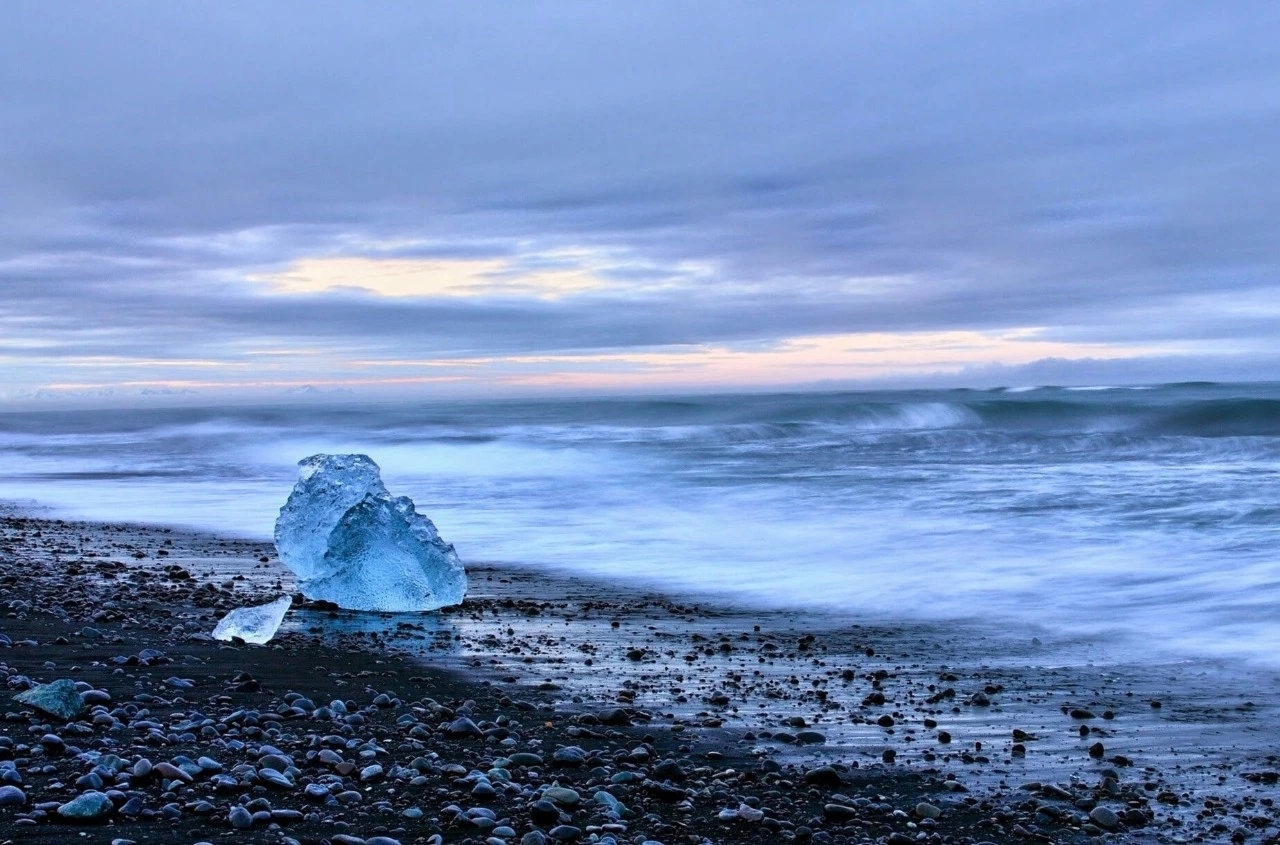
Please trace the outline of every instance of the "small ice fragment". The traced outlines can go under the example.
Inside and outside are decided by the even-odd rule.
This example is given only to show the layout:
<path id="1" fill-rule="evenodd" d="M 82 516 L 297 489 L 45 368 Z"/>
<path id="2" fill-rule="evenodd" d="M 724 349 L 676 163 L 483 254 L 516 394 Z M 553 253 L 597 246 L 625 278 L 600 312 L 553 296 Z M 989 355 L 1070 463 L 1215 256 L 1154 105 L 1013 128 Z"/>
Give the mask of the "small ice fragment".
<path id="1" fill-rule="evenodd" d="M 465 571 L 452 545 L 442 540 L 431 520 L 416 511 L 413 501 L 405 497 L 392 498 L 380 479 L 378 466 L 365 455 L 315 455 L 300 462 L 301 477 L 283 508 L 276 525 L 276 544 L 281 560 L 299 576 L 299 590 L 310 599 L 330 601 L 345 609 L 394 612 L 432 610 L 461 603 L 468 587 Z"/>
<path id="2" fill-rule="evenodd" d="M 234 609 L 219 621 L 213 632 L 213 637 L 219 640 L 230 641 L 237 637 L 249 643 L 264 644 L 270 641 L 275 635 L 292 603 L 291 596 L 284 596 L 268 604 Z"/>

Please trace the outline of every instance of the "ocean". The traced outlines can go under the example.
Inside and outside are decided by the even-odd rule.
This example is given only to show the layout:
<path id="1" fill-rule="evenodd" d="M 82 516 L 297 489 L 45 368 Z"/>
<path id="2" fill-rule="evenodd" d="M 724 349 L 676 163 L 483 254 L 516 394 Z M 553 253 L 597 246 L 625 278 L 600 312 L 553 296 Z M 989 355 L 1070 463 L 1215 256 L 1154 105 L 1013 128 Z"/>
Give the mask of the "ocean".
<path id="1" fill-rule="evenodd" d="M 627 581 L 764 608 L 810 608 L 855 619 L 977 622 L 1023 635 L 1086 638 L 1127 656 L 1220 657 L 1280 667 L 1280 385 L 1185 384 L 1144 388 L 1054 388 L 395 403 L 31 412 L 0 413 L 0 498 L 70 518 L 172 524 L 266 539 L 295 479 L 297 460 L 318 452 L 363 452 L 377 460 L 391 492 L 411 496 L 467 561 L 485 561 Z"/>

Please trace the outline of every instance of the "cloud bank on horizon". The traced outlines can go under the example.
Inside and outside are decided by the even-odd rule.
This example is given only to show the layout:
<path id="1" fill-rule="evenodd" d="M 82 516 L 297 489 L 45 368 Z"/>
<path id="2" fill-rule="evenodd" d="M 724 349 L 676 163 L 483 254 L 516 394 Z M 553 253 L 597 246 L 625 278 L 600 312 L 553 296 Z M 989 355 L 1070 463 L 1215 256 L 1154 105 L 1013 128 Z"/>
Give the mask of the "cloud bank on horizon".
<path id="1" fill-rule="evenodd" d="M 901 381 L 1272 379 L 1280 359 L 1280 181 L 1279 6 L 1266 3 L 647 3 L 643 4 L 71 3 L 9 3 L 0 48 L 0 386 L 10 397 L 43 392 L 281 389 L 303 385 L 435 393 L 588 388 L 650 390 Z"/>

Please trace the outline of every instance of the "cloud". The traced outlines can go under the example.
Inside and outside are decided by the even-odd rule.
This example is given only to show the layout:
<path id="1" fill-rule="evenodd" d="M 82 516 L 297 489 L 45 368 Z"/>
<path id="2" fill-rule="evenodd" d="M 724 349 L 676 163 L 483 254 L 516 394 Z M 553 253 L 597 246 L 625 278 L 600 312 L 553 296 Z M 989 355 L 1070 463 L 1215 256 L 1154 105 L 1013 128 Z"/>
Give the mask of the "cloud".
<path id="1" fill-rule="evenodd" d="M 805 338 L 896 335 L 906 351 L 918 336 L 962 331 L 1052 344 L 1116 360 L 1158 354 L 1209 364 L 1219 355 L 1265 358 L 1279 329 L 1280 189 L 1280 63 L 1270 39 L 1280 13 L 1272 4 L 1133 3 L 1122 6 L 1011 2 L 953 9 L 930 4 L 683 4 L 522 6 L 475 4 L 367 7 L 345 3 L 255 5 L 231 2 L 215 6 L 150 4 L 10 5 L 0 54 L 0 349 L 9 389 L 59 382 L 68 361 L 110 361 L 166 379 L 206 361 L 233 374 L 269 349 L 296 362 L 281 380 L 339 370 L 352 360 L 447 362 L 506 356 L 684 356 L 687 350 L 787 345 Z M 988 348 L 993 361 L 1026 361 L 1032 346 Z M 119 383 L 118 369 L 100 363 L 98 378 Z"/>

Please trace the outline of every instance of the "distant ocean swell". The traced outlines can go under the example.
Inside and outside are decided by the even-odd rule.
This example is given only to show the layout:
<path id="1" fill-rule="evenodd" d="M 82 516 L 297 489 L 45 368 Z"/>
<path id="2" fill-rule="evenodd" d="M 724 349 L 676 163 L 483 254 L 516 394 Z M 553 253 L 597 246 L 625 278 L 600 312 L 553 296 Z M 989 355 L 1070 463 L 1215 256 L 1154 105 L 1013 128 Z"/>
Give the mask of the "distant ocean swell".
<path id="1" fill-rule="evenodd" d="M 1280 387 L 1200 384 L 1138 389 L 896 392 L 329 406 L 308 405 L 0 414 L 0 498 L 38 502 L 73 516 L 189 525 L 265 537 L 293 480 L 297 459 L 318 451 L 365 451 L 381 464 L 389 483 L 414 497 L 465 557 L 657 583 L 765 606 L 811 606 L 858 616 L 984 619 L 1136 643 L 1173 653 L 1231 654 L 1279 666 L 1280 642 Z"/>

